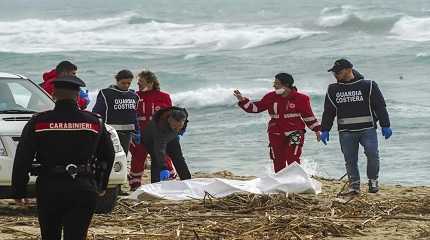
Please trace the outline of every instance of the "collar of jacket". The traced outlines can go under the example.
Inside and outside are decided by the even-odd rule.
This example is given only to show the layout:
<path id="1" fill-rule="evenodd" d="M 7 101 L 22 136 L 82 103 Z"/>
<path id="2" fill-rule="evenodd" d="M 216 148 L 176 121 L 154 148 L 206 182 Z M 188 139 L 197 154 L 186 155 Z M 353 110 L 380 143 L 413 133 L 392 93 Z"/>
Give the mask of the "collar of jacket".
<path id="1" fill-rule="evenodd" d="M 354 75 L 354 79 L 353 79 L 349 81 L 338 81 L 338 83 L 343 84 L 352 84 L 357 82 L 358 81 L 363 80 L 363 77 L 361 75 L 357 76 Z"/>
<path id="2" fill-rule="evenodd" d="M 132 92 L 133 92 L 132 89 L 123 90 L 121 89 L 116 85 L 111 85 L 107 88 L 110 88 L 114 90 L 126 93 L 131 91 Z"/>
<path id="3" fill-rule="evenodd" d="M 78 111 L 79 109 L 76 100 L 60 100 L 56 102 L 54 110 L 68 110 L 66 111 L 74 110 Z"/>

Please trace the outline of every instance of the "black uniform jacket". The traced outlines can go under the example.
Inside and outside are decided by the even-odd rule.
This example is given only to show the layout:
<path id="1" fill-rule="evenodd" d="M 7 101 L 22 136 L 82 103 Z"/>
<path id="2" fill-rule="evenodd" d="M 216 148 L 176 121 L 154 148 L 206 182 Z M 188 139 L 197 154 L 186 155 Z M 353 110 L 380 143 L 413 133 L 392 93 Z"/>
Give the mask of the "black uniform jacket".
<path id="1" fill-rule="evenodd" d="M 57 102 L 54 110 L 44 112 L 36 114 L 31 118 L 24 128 L 18 145 L 15 157 L 12 175 L 12 185 L 16 199 L 26 197 L 26 186 L 29 180 L 29 172 L 35 160 L 41 165 L 41 170 L 37 182 L 49 183 L 53 187 L 58 187 L 92 191 L 96 191 L 96 183 L 93 175 L 86 175 L 78 176 L 74 179 L 67 174 L 61 175 L 53 175 L 49 174 L 51 169 L 57 166 L 65 166 L 69 164 L 82 165 L 89 164 L 95 157 L 99 163 L 105 162 L 105 166 L 103 177 L 100 181 L 101 190 L 106 189 L 115 156 L 112 141 L 100 117 L 96 114 L 89 112 L 79 110 L 75 101 L 63 100 Z"/>

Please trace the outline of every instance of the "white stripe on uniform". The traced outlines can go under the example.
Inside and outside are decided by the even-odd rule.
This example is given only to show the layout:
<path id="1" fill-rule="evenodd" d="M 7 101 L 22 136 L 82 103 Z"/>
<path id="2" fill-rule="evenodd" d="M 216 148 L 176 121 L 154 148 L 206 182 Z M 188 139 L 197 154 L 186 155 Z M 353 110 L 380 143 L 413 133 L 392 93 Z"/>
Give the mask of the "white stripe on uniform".
<path id="1" fill-rule="evenodd" d="M 316 120 L 317 119 L 313 116 L 309 117 L 303 118 L 304 121 L 309 122 Z"/>

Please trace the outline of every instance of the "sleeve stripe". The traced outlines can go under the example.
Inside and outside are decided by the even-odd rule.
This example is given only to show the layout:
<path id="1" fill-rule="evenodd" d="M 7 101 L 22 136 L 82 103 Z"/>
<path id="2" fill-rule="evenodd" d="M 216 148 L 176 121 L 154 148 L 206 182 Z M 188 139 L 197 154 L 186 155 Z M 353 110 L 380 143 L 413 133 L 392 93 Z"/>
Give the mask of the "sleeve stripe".
<path id="1" fill-rule="evenodd" d="M 316 120 L 316 118 L 314 116 L 310 116 L 312 117 L 307 117 L 302 119 L 306 122 L 310 122 Z"/>
<path id="2" fill-rule="evenodd" d="M 314 129 L 316 127 L 320 125 L 320 124 L 318 121 L 316 122 L 310 126 L 309 127 L 310 129 Z"/>

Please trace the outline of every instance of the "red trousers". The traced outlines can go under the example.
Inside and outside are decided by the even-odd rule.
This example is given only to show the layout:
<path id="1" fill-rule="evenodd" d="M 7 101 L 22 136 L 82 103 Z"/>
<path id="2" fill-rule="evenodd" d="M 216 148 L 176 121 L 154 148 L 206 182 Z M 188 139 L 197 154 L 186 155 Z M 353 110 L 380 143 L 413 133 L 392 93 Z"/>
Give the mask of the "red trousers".
<path id="1" fill-rule="evenodd" d="M 278 172 L 284 168 L 288 165 L 292 164 L 294 162 L 300 163 L 300 158 L 304 141 L 304 131 L 298 131 L 294 140 L 291 136 L 286 136 L 283 134 L 269 133 L 269 137 L 270 157 L 273 161 L 274 168 L 275 172 Z"/>
<path id="2" fill-rule="evenodd" d="M 132 142 L 130 144 L 130 152 L 132 156 L 130 173 L 129 174 L 129 184 L 132 189 L 134 189 L 142 185 L 142 177 L 144 173 L 146 158 L 147 160 L 148 152 L 143 143 L 139 144 L 136 144 Z M 165 159 L 167 167 L 170 173 L 171 173 L 169 177 L 174 178 L 176 174 L 170 157 L 166 155 L 166 159 Z"/>

